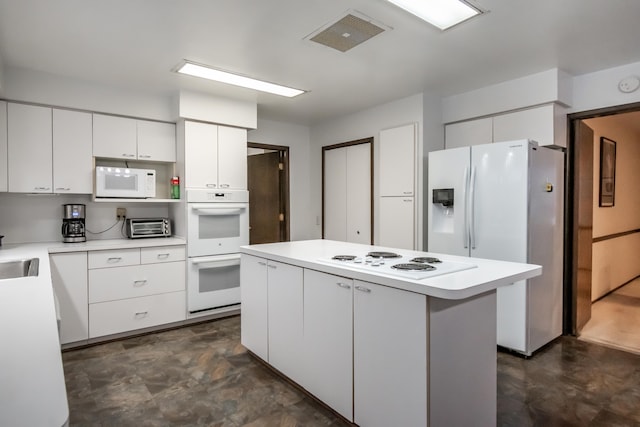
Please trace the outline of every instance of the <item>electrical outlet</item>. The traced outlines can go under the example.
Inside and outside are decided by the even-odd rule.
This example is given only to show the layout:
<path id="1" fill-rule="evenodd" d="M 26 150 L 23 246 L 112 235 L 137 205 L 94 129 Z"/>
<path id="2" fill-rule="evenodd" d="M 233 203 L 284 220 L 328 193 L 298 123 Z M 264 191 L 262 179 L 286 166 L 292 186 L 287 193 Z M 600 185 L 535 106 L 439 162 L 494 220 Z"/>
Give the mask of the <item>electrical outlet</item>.
<path id="1" fill-rule="evenodd" d="M 120 207 L 116 208 L 116 215 L 118 220 L 127 218 L 126 217 L 126 208 L 123 208 Z"/>

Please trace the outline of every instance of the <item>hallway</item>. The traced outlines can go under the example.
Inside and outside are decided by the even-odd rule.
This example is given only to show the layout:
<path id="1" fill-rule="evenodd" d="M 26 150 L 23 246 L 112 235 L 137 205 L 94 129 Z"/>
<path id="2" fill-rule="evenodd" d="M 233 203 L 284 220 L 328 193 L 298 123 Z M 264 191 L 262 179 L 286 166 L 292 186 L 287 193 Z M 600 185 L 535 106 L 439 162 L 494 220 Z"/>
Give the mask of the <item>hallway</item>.
<path id="1" fill-rule="evenodd" d="M 604 297 L 593 304 L 591 318 L 580 333 L 579 340 L 602 344 L 614 348 L 640 354 L 640 277 Z"/>

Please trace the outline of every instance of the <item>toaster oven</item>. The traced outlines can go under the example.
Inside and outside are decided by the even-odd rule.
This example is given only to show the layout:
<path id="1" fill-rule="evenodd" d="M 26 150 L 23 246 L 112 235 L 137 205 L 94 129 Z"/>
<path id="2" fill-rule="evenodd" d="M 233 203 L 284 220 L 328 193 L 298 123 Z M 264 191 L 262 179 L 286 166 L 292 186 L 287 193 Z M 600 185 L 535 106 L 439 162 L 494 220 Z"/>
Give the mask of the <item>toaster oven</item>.
<path id="1" fill-rule="evenodd" d="M 171 224 L 168 218 L 132 218 L 126 220 L 126 237 L 133 238 L 163 237 L 167 237 L 171 236 Z"/>

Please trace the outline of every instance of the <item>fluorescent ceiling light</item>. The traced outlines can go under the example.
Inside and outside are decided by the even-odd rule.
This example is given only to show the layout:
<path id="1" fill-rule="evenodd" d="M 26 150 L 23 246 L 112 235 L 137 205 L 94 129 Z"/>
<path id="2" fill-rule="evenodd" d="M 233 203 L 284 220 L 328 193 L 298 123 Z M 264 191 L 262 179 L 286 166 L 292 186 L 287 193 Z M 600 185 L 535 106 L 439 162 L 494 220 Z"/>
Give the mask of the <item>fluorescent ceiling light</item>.
<path id="1" fill-rule="evenodd" d="M 279 95 L 287 97 L 294 97 L 306 91 L 291 88 L 227 72 L 185 61 L 176 71 L 176 72 L 220 82 Z"/>
<path id="2" fill-rule="evenodd" d="M 413 14 L 433 25 L 443 30 L 455 25 L 483 12 L 462 0 L 388 0 L 388 1 Z"/>

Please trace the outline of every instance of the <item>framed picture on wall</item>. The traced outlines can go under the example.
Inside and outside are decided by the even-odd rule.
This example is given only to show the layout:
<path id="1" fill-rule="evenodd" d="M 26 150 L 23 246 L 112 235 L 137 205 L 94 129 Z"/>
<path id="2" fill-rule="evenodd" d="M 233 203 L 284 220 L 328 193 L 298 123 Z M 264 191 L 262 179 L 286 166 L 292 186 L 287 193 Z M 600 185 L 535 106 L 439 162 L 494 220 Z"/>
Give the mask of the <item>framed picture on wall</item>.
<path id="1" fill-rule="evenodd" d="M 616 142 L 604 137 L 600 137 L 600 176 L 599 199 L 599 207 L 610 207 L 614 206 L 615 185 L 616 153 Z"/>

